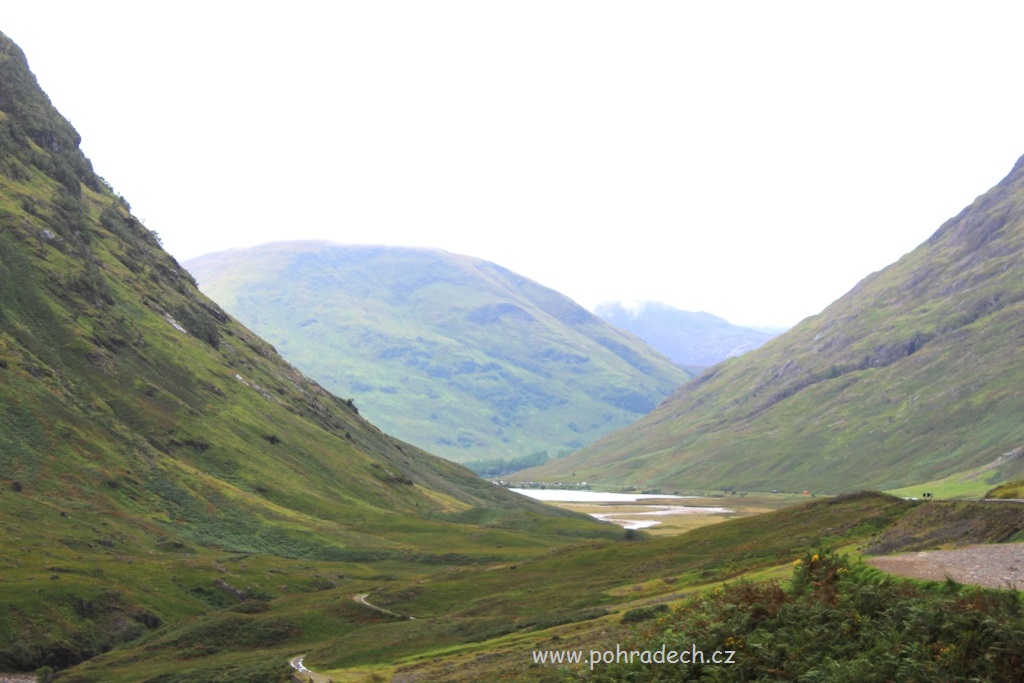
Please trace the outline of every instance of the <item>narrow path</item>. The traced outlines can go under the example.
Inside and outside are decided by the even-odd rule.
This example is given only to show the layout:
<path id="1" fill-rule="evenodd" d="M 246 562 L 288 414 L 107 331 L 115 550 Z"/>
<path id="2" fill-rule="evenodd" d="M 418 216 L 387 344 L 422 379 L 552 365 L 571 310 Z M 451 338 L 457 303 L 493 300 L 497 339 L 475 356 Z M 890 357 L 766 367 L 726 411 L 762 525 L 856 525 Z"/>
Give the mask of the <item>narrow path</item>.
<path id="1" fill-rule="evenodd" d="M 333 683 L 331 676 L 313 671 L 305 667 L 303 663 L 305 655 L 299 655 L 292 658 L 289 663 L 301 678 L 309 683 Z"/>
<path id="2" fill-rule="evenodd" d="M 372 604 L 366 600 L 366 599 L 370 593 L 361 594 L 353 596 L 353 600 L 369 608 L 382 613 L 404 619 L 415 620 L 415 617 L 398 613 Z"/>
<path id="3" fill-rule="evenodd" d="M 328 675 L 316 672 L 309 669 L 304 665 L 305 654 L 293 657 L 288 664 L 295 670 L 298 677 L 306 683 L 334 683 L 333 679 Z M 370 593 L 351 596 L 354 601 L 378 612 L 403 619 L 415 620 L 413 616 L 405 615 L 374 605 L 366 600 Z"/>

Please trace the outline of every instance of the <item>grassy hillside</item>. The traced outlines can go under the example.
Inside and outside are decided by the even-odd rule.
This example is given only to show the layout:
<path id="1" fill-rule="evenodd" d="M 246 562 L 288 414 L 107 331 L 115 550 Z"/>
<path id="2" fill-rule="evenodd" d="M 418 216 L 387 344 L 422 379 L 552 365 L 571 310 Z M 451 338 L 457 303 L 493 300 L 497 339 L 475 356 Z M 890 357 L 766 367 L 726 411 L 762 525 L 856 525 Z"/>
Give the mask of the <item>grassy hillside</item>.
<path id="1" fill-rule="evenodd" d="M 1024 499 L 1024 480 L 1017 480 L 1007 482 L 986 492 L 985 498 L 1004 499 Z"/>
<path id="2" fill-rule="evenodd" d="M 241 652 L 307 653 L 307 665 L 319 671 L 332 671 L 336 680 L 389 680 L 393 673 L 423 677 L 406 680 L 549 680 L 559 672 L 528 667 L 532 647 L 573 647 L 572 642 L 625 641 L 633 624 L 622 619 L 628 611 L 671 602 L 737 577 L 786 575 L 796 557 L 822 546 L 850 548 L 862 544 L 916 508 L 915 503 L 877 494 L 862 494 L 795 507 L 768 514 L 711 525 L 680 536 L 629 541 L 620 539 L 581 543 L 520 561 L 463 567 L 410 581 L 394 576 L 367 576 L 336 588 L 327 585 L 271 600 L 261 607 L 241 603 L 201 619 L 159 631 L 130 647 L 115 651 L 75 669 L 64 683 L 190 680 L 158 674 L 167 671 L 211 672 L 236 665 L 232 658 Z M 246 560 L 222 563 L 226 571 L 219 575 L 231 583 L 259 578 L 265 570 Z M 356 603 L 353 596 L 364 592 L 373 604 L 416 619 L 390 617 Z M 324 574 L 323 564 L 309 561 L 306 572 Z"/>
<path id="3" fill-rule="evenodd" d="M 320 242 L 285 242 L 206 255 L 186 263 L 208 295 L 279 348 L 298 367 L 341 396 L 352 397 L 363 412 L 386 431 L 456 461 L 523 457 L 545 450 L 551 458 L 583 446 L 642 417 L 690 376 L 634 337 L 612 327 L 562 295 L 492 263 L 435 250 L 389 247 L 343 246 Z"/>
<path id="4" fill-rule="evenodd" d="M 681 366 L 706 368 L 728 358 L 741 355 L 762 345 L 776 335 L 735 325 L 710 313 L 684 311 L 659 302 L 643 302 L 634 307 L 625 306 L 619 302 L 609 302 L 597 305 L 594 312 L 602 319 L 619 328 L 634 334 Z"/>
<path id="5" fill-rule="evenodd" d="M 250 599 L 266 599 L 338 584 L 340 575 L 421 574 L 478 561 L 529 556 L 573 539 L 607 533 L 589 520 L 539 505 L 481 480 L 467 470 L 394 439 L 362 418 L 353 403 L 336 398 L 285 362 L 271 346 L 231 318 L 198 291 L 192 279 L 93 170 L 78 148 L 79 136 L 40 91 L 20 49 L 0 33 L 0 543 L 0 670 L 68 666 L 160 628 Z M 330 575 L 308 571 L 332 563 Z M 250 573 L 236 580 L 227 567 Z"/>
<path id="6" fill-rule="evenodd" d="M 756 350 L 711 368 L 645 418 L 566 459 L 520 474 L 524 478 L 565 480 L 573 476 L 593 482 L 702 488 L 735 486 L 744 489 L 836 492 L 868 487 L 888 489 L 936 480 L 983 467 L 985 472 L 979 488 L 1018 477 L 1024 469 L 1021 447 L 1024 442 L 1024 363 L 1021 355 L 1024 324 L 1024 163 L 1020 161 L 1004 180 L 944 225 L 929 240 L 891 266 L 869 276 L 824 311 Z"/>
<path id="7" fill-rule="evenodd" d="M 980 590 L 952 582 L 921 584 L 891 579 L 875 569 L 823 550 L 796 559 L 789 582 L 735 583 L 689 599 L 630 638 L 623 649 L 662 653 L 661 662 L 652 657 L 615 660 L 604 656 L 598 666 L 579 667 L 563 681 L 664 681 L 670 669 L 670 681 L 723 681 L 801 680 L 840 683 L 851 681 L 978 681 L 1016 683 L 1021 677 L 1024 619 L 1016 591 Z M 694 665 L 665 664 L 665 651 L 684 652 Z"/>
<path id="8" fill-rule="evenodd" d="M 228 642 L 238 649 L 263 647 L 281 654 L 305 652 L 307 666 L 332 674 L 335 681 L 427 680 L 432 681 L 564 681 L 565 669 L 533 663 L 534 650 L 606 649 L 631 642 L 660 616 L 681 628 L 687 620 L 672 608 L 686 609 L 693 601 L 715 600 L 741 589 L 753 596 L 763 591 L 798 588 L 794 560 L 815 567 L 814 553 L 831 559 L 844 552 L 854 565 L 862 553 L 928 547 L 1016 538 L 1024 527 L 1024 506 L 1013 504 L 912 502 L 872 492 L 816 501 L 759 516 L 722 522 L 678 536 L 583 543 L 519 562 L 460 568 L 411 581 L 393 577 L 367 577 L 357 584 L 278 598 L 261 607 L 242 603 L 199 621 L 155 633 L 129 649 L 118 650 L 77 669 L 66 681 L 76 683 L 90 681 L 189 680 L 170 676 L 158 678 L 165 670 L 190 670 L 200 675 L 232 665 L 230 657 L 210 646 Z M 907 594 L 914 586 L 884 578 L 876 570 L 867 584 L 857 582 L 853 592 L 861 596 Z M 761 636 L 802 641 L 815 638 L 814 622 L 794 621 Z M 930 615 L 928 625 L 954 639 L 972 633 L 947 611 Z M 357 603 L 352 596 L 364 592 L 373 604 L 416 619 L 388 616 Z M 710 619 L 698 646 L 729 636 Z M 857 662 L 861 650 L 832 654 L 838 666 Z M 973 593 L 946 585 L 944 595 L 969 597 Z M 224 575 L 233 581 L 244 575 L 230 562 Z M 1001 527 L 998 536 L 988 532 L 989 526 Z M 743 628 L 757 626 L 753 618 Z M 322 571 L 316 564 L 306 571 Z"/>
<path id="9" fill-rule="evenodd" d="M 39 91 L 20 50 L 0 33 L 0 544 L 0 670 L 33 671 L 61 683 L 263 683 L 289 680 L 288 659 L 305 652 L 309 666 L 334 673 L 334 680 L 379 681 L 397 672 L 405 680 L 558 680 L 564 672 L 530 663 L 533 648 L 588 647 L 626 641 L 635 625 L 667 612 L 664 606 L 739 577 L 762 579 L 789 575 L 794 559 L 822 547 L 862 549 L 881 539 L 891 548 L 955 538 L 934 528 L 955 525 L 958 540 L 1019 538 L 1024 521 L 1019 504 L 925 504 L 869 493 L 824 500 L 762 516 L 722 522 L 675 538 L 649 539 L 532 502 L 474 477 L 466 470 L 388 436 L 361 417 L 352 402 L 336 398 L 283 361 L 272 348 L 213 304 L 89 166 L 77 147 L 79 137 Z M 352 599 L 361 595 L 413 620 L 384 614 Z"/>

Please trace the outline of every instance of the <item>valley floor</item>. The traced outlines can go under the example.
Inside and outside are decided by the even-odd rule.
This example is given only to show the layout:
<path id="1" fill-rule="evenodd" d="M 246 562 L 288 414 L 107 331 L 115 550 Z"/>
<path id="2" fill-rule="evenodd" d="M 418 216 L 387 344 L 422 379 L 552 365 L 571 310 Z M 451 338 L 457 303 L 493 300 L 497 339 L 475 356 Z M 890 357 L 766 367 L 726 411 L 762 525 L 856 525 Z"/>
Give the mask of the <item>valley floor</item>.
<path id="1" fill-rule="evenodd" d="M 546 501 L 551 505 L 565 509 L 586 514 L 630 528 L 631 524 L 645 520 L 657 521 L 653 526 L 634 526 L 653 536 L 666 536 L 682 534 L 697 528 L 727 520 L 760 514 L 807 502 L 807 497 L 788 494 L 753 493 L 740 496 L 708 495 L 688 496 L 682 499 L 649 499 L 639 503 L 604 502 L 596 503 L 583 503 L 556 501 Z M 678 506 L 675 511 L 667 509 L 665 503 Z"/>

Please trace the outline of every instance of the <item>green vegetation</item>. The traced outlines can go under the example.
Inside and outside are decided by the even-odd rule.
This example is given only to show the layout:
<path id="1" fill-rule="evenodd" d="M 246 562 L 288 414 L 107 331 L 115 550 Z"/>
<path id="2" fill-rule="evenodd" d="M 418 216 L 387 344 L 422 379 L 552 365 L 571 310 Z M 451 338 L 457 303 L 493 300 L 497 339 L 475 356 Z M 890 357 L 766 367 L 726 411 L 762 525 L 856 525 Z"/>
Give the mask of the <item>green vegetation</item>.
<path id="1" fill-rule="evenodd" d="M 532 454 L 518 458 L 507 459 L 503 458 L 469 461 L 462 464 L 482 477 L 498 477 L 527 468 L 541 465 L 547 462 L 549 458 L 547 451 L 539 451 Z"/>
<path id="2" fill-rule="evenodd" d="M 473 564 L 521 560 L 582 539 L 618 536 L 589 518 L 543 506 L 481 480 L 470 471 L 390 437 L 361 417 L 352 402 L 336 398 L 288 364 L 267 344 L 198 291 L 193 280 L 96 174 L 78 148 L 78 135 L 41 93 L 19 48 L 0 34 L 0 544 L 0 670 L 66 669 L 86 660 L 99 661 L 124 644 L 144 642 L 190 662 L 217 654 L 217 670 L 202 662 L 190 679 L 191 664 L 157 664 L 142 677 L 101 674 L 100 680 L 270 680 L 284 669 L 285 654 L 310 631 L 304 616 L 278 612 L 277 601 L 383 580 L 412 579 Z M 67 682 L 85 674 L 59 674 Z"/>
<path id="3" fill-rule="evenodd" d="M 507 672 L 522 670 L 533 646 L 556 636 L 596 638 L 603 631 L 624 639 L 633 619 L 662 610 L 656 606 L 728 580 L 790 566 L 793 558 L 822 544 L 840 548 L 864 542 L 916 507 L 914 503 L 876 494 L 864 494 L 814 502 L 764 515 L 724 522 L 679 536 L 626 541 L 618 528 L 614 539 L 580 542 L 542 554 L 521 554 L 517 561 L 441 566 L 435 571 L 403 561 L 340 565 L 329 561 L 280 559 L 264 556 L 179 557 L 165 560 L 168 572 L 189 588 L 214 587 L 218 579 L 258 597 L 241 598 L 218 589 L 225 606 L 159 629 L 134 644 L 86 662 L 65 675 L 64 682 L 147 680 L 148 676 L 233 666 L 242 661 L 275 662 L 304 651 L 312 669 L 341 673 L 356 666 L 362 672 L 401 661 L 399 669 L 420 670 L 469 653 L 502 652 L 472 666 L 466 680 L 507 680 Z M 366 593 L 373 604 L 417 619 L 399 619 L 356 604 L 353 596 Z M 431 669 L 424 680 L 458 679 L 456 675 Z M 639 611 L 621 622 L 630 609 Z"/>
<path id="4" fill-rule="evenodd" d="M 554 681 L 562 677 L 557 668 L 530 665 L 532 649 L 587 649 L 628 642 L 635 626 L 653 623 L 647 617 L 692 596 L 705 595 L 728 582 L 781 580 L 791 572 L 794 560 L 825 549 L 874 554 L 882 542 L 888 551 L 924 547 L 917 535 L 944 545 L 958 530 L 964 516 L 973 518 L 981 530 L 987 517 L 995 528 L 1011 507 L 1019 529 L 1024 522 L 1019 507 L 979 503 L 911 502 L 871 492 L 815 501 L 762 515 L 723 522 L 673 537 L 644 538 L 633 543 L 585 544 L 517 564 L 468 569 L 412 584 L 396 583 L 373 593 L 372 602 L 415 617 L 422 623 L 402 622 L 380 627 L 377 660 L 350 650 L 359 637 L 322 651 L 317 660 L 332 671 L 353 673 L 368 661 L 399 662 L 389 673 L 423 676 L 427 680 L 499 680 Z M 991 534 L 960 535 L 964 543 L 991 541 Z M 418 637 L 416 646 L 404 644 L 404 637 Z"/>
<path id="5" fill-rule="evenodd" d="M 1024 499 L 1024 480 L 1015 480 L 996 487 L 986 492 L 984 498 L 1003 499 Z"/>
<path id="6" fill-rule="evenodd" d="M 622 623 L 636 623 L 655 618 L 669 611 L 667 604 L 662 603 L 648 607 L 641 607 L 628 610 L 624 613 L 621 619 Z"/>
<path id="7" fill-rule="evenodd" d="M 1003 181 L 945 224 L 929 240 L 891 266 L 869 276 L 831 306 L 752 352 L 716 365 L 680 389 L 647 417 L 566 458 L 513 475 L 524 479 L 675 488 L 717 488 L 732 486 L 743 490 L 830 493 L 869 488 L 889 490 L 913 486 L 917 496 L 920 483 L 946 481 L 953 495 L 980 495 L 997 484 L 1024 476 L 1024 437 L 1021 348 L 1024 293 L 1024 165 L 1021 161 Z"/>
<path id="8" fill-rule="evenodd" d="M 304 652 L 311 667 L 353 680 L 380 680 L 394 672 L 426 680 L 558 680 L 564 672 L 531 664 L 532 649 L 601 645 L 657 623 L 670 606 L 737 580 L 768 581 L 782 577 L 795 558 L 825 548 L 861 552 L 1019 538 L 1024 524 L 1017 503 L 922 503 L 869 492 L 823 499 L 757 516 L 722 521 L 672 538 L 633 533 L 511 494 L 462 468 L 385 434 L 358 414 L 353 401 L 336 398 L 289 365 L 267 344 L 211 302 L 80 155 L 76 135 L 38 90 L 19 49 L 0 34 L 0 277 L 0 635 L 0 670 L 33 671 L 61 683 L 288 680 L 288 659 Z M 906 610 L 940 622 L 924 634 L 941 649 L 957 630 L 965 644 L 958 674 L 998 677 L 1003 661 L 983 669 L 974 655 L 983 636 L 1015 648 L 1019 628 L 1011 602 L 957 591 L 960 601 Z M 803 590 L 783 591 L 779 609 L 847 624 L 850 606 L 814 607 L 814 574 Z M 853 609 L 897 630 L 905 625 L 854 601 Z M 893 666 L 925 666 L 925 660 L 888 651 Z M 864 647 L 873 652 L 887 642 L 865 626 Z M 620 389 L 607 395 L 626 406 L 641 400 Z M 795 642 L 797 625 L 778 625 L 779 636 Z M 997 624 L 968 613 L 977 603 Z M 748 618 L 750 642 L 762 637 Z M 355 600 L 363 595 L 390 615 Z M 778 596 L 769 586 L 748 594 Z M 994 470 L 1016 462 L 1008 455 Z M 869 600 L 870 590 L 849 598 Z"/>
<path id="9" fill-rule="evenodd" d="M 674 577 L 686 584 L 706 584 L 733 578 L 750 571 L 791 561 L 798 554 L 827 540 L 838 545 L 855 542 L 882 532 L 916 504 L 879 494 L 856 494 L 788 508 L 768 514 L 721 522 L 674 537 L 649 538 L 638 542 L 606 543 L 579 547 L 570 552 L 561 550 L 518 564 L 516 571 L 466 571 L 475 575 L 470 582 L 460 573 L 437 577 L 414 591 L 382 589 L 374 603 L 402 613 L 425 617 L 456 613 L 475 614 L 484 606 L 490 611 L 500 604 L 505 618 L 528 618 L 595 608 L 612 608 L 624 602 L 615 587 L 630 586 L 630 601 L 664 592 L 669 584 L 643 585 L 647 580 Z M 631 589 L 641 583 L 641 590 Z"/>
<path id="10" fill-rule="evenodd" d="M 898 550 L 905 551 L 914 551 L 959 545 L 986 543 L 999 543 L 1021 540 L 1021 533 L 1024 529 L 1024 509 L 1017 505 L 991 504 L 962 501 L 939 502 L 917 506 L 880 534 L 873 541 L 870 554 L 881 554 Z"/>
<path id="11" fill-rule="evenodd" d="M 353 397 L 367 417 L 389 433 L 458 462 L 505 459 L 499 469 L 510 473 L 507 463 L 541 451 L 556 453 L 574 450 L 640 418 L 691 376 L 635 337 L 617 330 L 560 294 L 494 264 L 437 250 L 390 247 L 343 246 L 320 242 L 283 242 L 201 256 L 186 263 L 208 295 L 283 352 L 298 367 L 337 395 Z"/>
<path id="12" fill-rule="evenodd" d="M 690 599 L 643 631 L 622 649 L 684 651 L 701 650 L 708 659 L 705 664 L 687 665 L 632 662 L 595 667 L 594 671 L 582 670 L 565 680 L 600 681 L 662 681 L 666 680 L 753 681 L 757 680 L 870 681 L 1018 681 L 1024 661 L 1024 618 L 1018 593 L 965 587 L 954 583 L 922 585 L 894 579 L 826 550 L 797 558 L 788 587 L 775 581 L 759 583 L 740 581 Z M 716 650 L 734 663 L 716 666 L 709 661 Z"/>

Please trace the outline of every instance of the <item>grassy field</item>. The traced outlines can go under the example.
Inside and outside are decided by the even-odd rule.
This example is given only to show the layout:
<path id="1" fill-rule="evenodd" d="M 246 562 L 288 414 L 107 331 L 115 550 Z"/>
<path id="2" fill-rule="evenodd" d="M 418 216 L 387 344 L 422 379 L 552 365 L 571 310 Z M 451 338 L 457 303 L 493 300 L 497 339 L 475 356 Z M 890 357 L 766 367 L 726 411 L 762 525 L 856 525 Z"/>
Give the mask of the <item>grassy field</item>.
<path id="1" fill-rule="evenodd" d="M 742 579 L 752 581 L 788 580 L 793 571 L 793 561 L 812 549 L 832 548 L 856 557 L 884 543 L 888 550 L 921 547 L 921 541 L 943 548 L 955 536 L 957 543 L 1007 540 L 1005 535 L 1024 528 L 1023 509 L 996 508 L 976 503 L 918 503 L 872 494 L 816 501 L 770 513 L 709 525 L 691 532 L 634 542 L 564 550 L 517 565 L 445 574 L 416 585 L 381 589 L 373 600 L 431 624 L 437 640 L 431 648 L 425 640 L 418 643 L 426 651 L 382 657 L 375 666 L 347 666 L 348 653 L 328 648 L 318 654 L 325 669 L 348 680 L 389 680 L 393 674 L 419 674 L 430 680 L 472 681 L 476 680 L 561 681 L 565 671 L 532 664 L 533 649 L 592 649 L 626 642 L 635 636 L 636 619 L 660 604 L 679 605 L 692 595 L 702 595 Z M 458 624 L 479 630 L 471 641 L 459 643 L 448 630 Z M 404 637 L 415 637 L 418 627 L 405 623 L 382 627 L 400 629 Z M 965 518 L 971 521 L 972 531 L 965 533 Z M 487 632 L 498 627 L 506 633 Z M 1013 520 L 998 520 L 1007 513 Z"/>
<path id="2" fill-rule="evenodd" d="M 787 580 L 796 558 L 826 547 L 852 555 L 1015 539 L 1024 527 L 1024 505 L 959 502 L 915 502 L 875 493 L 808 501 L 772 496 L 747 500 L 734 517 L 673 535 L 634 534 L 631 541 L 620 528 L 613 538 L 558 545 L 546 552 L 494 544 L 492 558 L 463 564 L 421 562 L 405 559 L 340 562 L 199 551 L 148 553 L 149 557 L 117 555 L 92 571 L 107 575 L 122 595 L 145 594 L 147 584 L 171 581 L 178 588 L 176 621 L 154 629 L 139 627 L 134 639 L 67 672 L 59 680 L 72 683 L 95 681 L 277 680 L 289 658 L 305 652 L 306 665 L 339 681 L 381 681 L 396 675 L 422 675 L 427 680 L 560 680 L 566 672 L 532 664 L 533 649 L 587 649 L 624 643 L 634 636 L 636 625 L 664 614 L 659 605 L 671 606 L 739 580 Z M 32 581 L 59 581 L 77 596 L 76 573 L 90 571 L 56 543 L 9 562 L 0 572 L 31 570 Z M 91 592 L 93 610 L 111 609 L 112 587 Z M 392 617 L 355 602 L 364 593 L 372 604 L 415 619 Z M 774 511 L 755 514 L 762 507 L 780 507 Z M 466 539 L 463 550 L 480 539 Z"/>
<path id="3" fill-rule="evenodd" d="M 578 542 L 529 557 L 506 557 L 485 563 L 428 567 L 410 562 L 350 564 L 235 556 L 169 559 L 165 569 L 180 581 L 221 601 L 217 610 L 156 631 L 129 647 L 115 650 L 82 665 L 60 680 L 72 681 L 139 681 L 163 671 L 184 679 L 205 667 L 246 680 L 238 666 L 240 650 L 269 667 L 299 653 L 307 653 L 306 666 L 340 676 L 356 667 L 367 681 L 380 669 L 401 666 L 424 667 L 434 662 L 508 651 L 519 654 L 486 659 L 516 669 L 525 648 L 564 633 L 590 638 L 596 628 L 622 633 L 621 616 L 626 611 L 672 600 L 752 571 L 766 575 L 789 562 L 798 550 L 825 542 L 851 544 L 888 525 L 914 504 L 877 495 L 816 503 L 810 515 L 796 507 L 717 523 L 681 535 L 628 540 L 620 528 L 612 540 Z M 356 604 L 352 596 L 366 593 L 373 604 L 417 619 L 398 619 Z M 218 579 L 258 596 L 243 600 L 219 588 Z M 496 556 L 508 549 L 495 547 Z"/>

